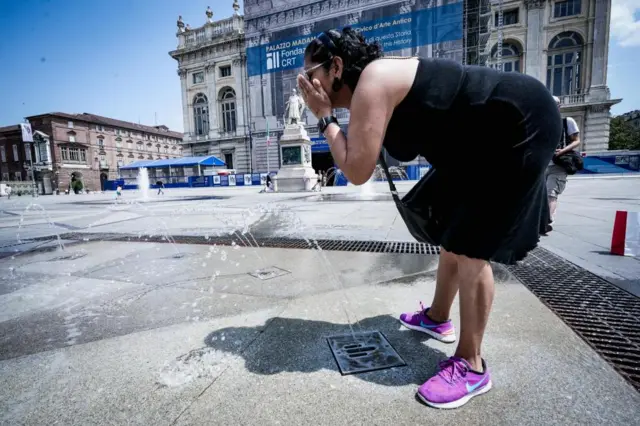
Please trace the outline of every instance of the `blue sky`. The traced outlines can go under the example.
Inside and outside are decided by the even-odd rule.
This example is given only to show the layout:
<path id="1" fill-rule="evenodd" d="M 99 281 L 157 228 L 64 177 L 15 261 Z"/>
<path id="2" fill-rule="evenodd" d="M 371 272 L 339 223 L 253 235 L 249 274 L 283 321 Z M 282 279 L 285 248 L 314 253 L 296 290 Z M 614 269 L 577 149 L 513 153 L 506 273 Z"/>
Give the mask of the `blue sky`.
<path id="1" fill-rule="evenodd" d="M 3 66 L 0 82 L 0 126 L 18 123 L 26 116 L 54 111 L 74 113 L 88 112 L 125 120 L 150 124 L 164 124 L 178 131 L 183 129 L 179 79 L 176 72 L 177 63 L 166 53 L 176 47 L 175 26 L 178 14 L 194 28 L 204 23 L 206 6 L 211 6 L 216 20 L 233 14 L 232 0 L 99 0 L 0 0 L 0 26 L 6 35 L 0 40 L 0 60 Z M 638 20 L 640 0 L 613 0 L 608 82 L 613 98 L 625 98 L 614 110 L 616 114 L 640 108 L 640 87 L 636 73 L 640 66 L 640 24 Z"/>
<path id="2" fill-rule="evenodd" d="M 157 122 L 179 131 L 183 129 L 180 81 L 177 72 L 177 62 L 167 54 L 177 46 L 176 25 L 178 15 L 182 15 L 184 21 L 193 27 L 202 26 L 206 22 L 205 10 L 209 5 L 214 12 L 214 20 L 232 16 L 232 0 L 30 0 L 0 0 L 0 27 L 5 35 L 0 40 L 0 62 L 3 68 L 0 80 L 0 126 L 19 123 L 25 116 L 54 111 L 77 113 L 88 112 L 119 119 L 153 125 L 157 113 Z"/>

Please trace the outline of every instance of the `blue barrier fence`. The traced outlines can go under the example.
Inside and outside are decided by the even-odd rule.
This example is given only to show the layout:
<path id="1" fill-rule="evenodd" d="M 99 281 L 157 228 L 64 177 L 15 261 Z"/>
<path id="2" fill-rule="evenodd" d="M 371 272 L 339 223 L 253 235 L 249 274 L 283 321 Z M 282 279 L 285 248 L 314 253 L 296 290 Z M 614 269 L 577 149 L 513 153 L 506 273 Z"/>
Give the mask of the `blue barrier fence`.
<path id="1" fill-rule="evenodd" d="M 164 188 L 226 187 L 241 186 L 265 186 L 267 173 L 251 173 L 253 174 L 177 177 L 183 182 L 164 183 Z M 580 174 L 633 173 L 640 173 L 640 153 L 633 152 L 628 154 L 597 155 L 584 157 L 584 169 Z M 430 165 L 409 165 L 404 167 L 406 179 L 394 176 L 393 181 L 408 180 L 418 180 L 430 169 Z M 115 190 L 119 186 L 126 190 L 137 189 L 137 184 L 128 182 L 123 179 L 105 181 L 105 190 Z M 334 186 L 345 186 L 349 183 L 343 173 L 337 173 L 334 182 Z M 276 176 L 276 172 L 271 172 L 271 177 Z M 154 182 L 150 188 L 157 188 Z M 384 178 L 378 178 L 377 181 L 384 181 Z"/>
<path id="2" fill-rule="evenodd" d="M 579 173 L 586 174 L 597 174 L 615 173 L 619 174 L 634 173 L 640 172 L 640 153 L 633 152 L 631 153 L 605 155 L 596 155 L 584 157 L 584 169 Z"/>
<path id="3" fill-rule="evenodd" d="M 165 188 L 195 188 L 199 187 L 234 186 L 265 186 L 267 173 L 254 173 L 252 174 L 219 175 L 211 176 L 200 176 L 178 177 L 172 176 L 172 180 L 177 180 L 180 182 L 165 182 L 165 179 L 159 178 L 150 185 L 150 188 L 157 189 L 156 181 L 163 181 Z M 105 190 L 115 190 L 119 185 L 123 190 L 137 189 L 137 183 L 131 179 L 119 179 L 115 180 L 109 180 L 105 181 Z M 272 171 L 271 176 L 277 175 Z"/>

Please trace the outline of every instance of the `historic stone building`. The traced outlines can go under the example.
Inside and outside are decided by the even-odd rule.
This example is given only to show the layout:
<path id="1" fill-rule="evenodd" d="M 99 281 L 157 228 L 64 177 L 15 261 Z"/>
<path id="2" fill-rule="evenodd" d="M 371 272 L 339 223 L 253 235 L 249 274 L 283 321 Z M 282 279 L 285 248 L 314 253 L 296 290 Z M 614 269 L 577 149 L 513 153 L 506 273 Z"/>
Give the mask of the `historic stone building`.
<path id="1" fill-rule="evenodd" d="M 246 61 L 243 17 L 238 14 L 239 8 L 237 0 L 233 4 L 234 13 L 230 18 L 212 21 L 213 12 L 208 8 L 206 12 L 206 24 L 193 29 L 179 18 L 177 35 L 178 47 L 169 53 L 178 63 L 178 73 L 181 84 L 184 127 L 184 151 L 194 155 L 213 155 L 225 161 L 227 168 L 243 173 L 252 171 L 251 160 L 251 129 L 248 111 L 246 107 L 247 89 Z"/>
<path id="2" fill-rule="evenodd" d="M 496 66 L 500 64 L 505 72 L 524 72 L 540 80 L 562 100 L 562 114 L 574 117 L 582 130 L 582 151 L 601 151 L 608 146 L 610 107 L 620 100 L 612 100 L 606 82 L 611 0 L 523 0 L 502 2 L 502 27 L 498 26 L 500 17 L 498 1 L 484 0 L 245 0 L 245 28 L 249 85 L 249 111 L 253 124 L 254 163 L 258 169 L 265 170 L 267 153 L 272 164 L 279 164 L 277 144 L 267 145 L 267 126 L 272 142 L 282 133 L 284 106 L 302 66 L 302 55 L 306 43 L 323 30 L 351 25 L 362 30 L 366 37 L 379 39 L 385 51 L 393 55 L 417 55 L 429 57 L 445 57 L 469 64 Z M 322 145 L 322 135 L 318 135 L 315 119 L 310 113 L 303 117 L 310 136 Z M 337 111 L 342 124 L 348 121 L 348 111 Z M 502 34 L 502 48 L 498 49 L 500 29 Z M 500 124 L 487 123 L 500 132 Z"/>
<path id="3" fill-rule="evenodd" d="M 11 125 L 13 126 L 0 127 L 0 182 L 21 181 L 30 180 L 31 178 L 28 172 L 28 161 L 33 155 L 31 144 L 22 142 L 22 133 L 19 125 Z"/>
<path id="4" fill-rule="evenodd" d="M 544 82 L 551 92 L 562 100 L 562 115 L 574 117 L 582 132 L 580 151 L 596 152 L 608 149 L 609 136 L 610 108 L 621 99 L 612 99 L 607 84 L 607 71 L 611 0 L 524 0 L 524 1 L 503 1 L 503 36 L 501 60 L 504 71 L 523 72 Z M 498 57 L 498 5 L 493 3 L 492 10 L 489 65 L 495 65 Z"/>
<path id="5" fill-rule="evenodd" d="M 0 183 L 9 184 L 18 192 L 26 192 L 31 193 L 33 189 L 33 180 L 35 179 L 38 194 L 52 194 L 52 168 L 50 142 L 49 136 L 37 130 L 33 132 L 33 143 L 23 143 L 22 131 L 20 125 L 14 125 L 0 128 Z"/>
<path id="6" fill-rule="evenodd" d="M 139 160 L 153 160 L 182 157 L 182 133 L 170 131 L 166 126 L 147 126 L 86 113 L 76 114 L 55 112 L 28 117 L 35 134 L 37 130 L 50 136 L 50 162 L 52 166 L 52 187 L 61 191 L 69 189 L 70 183 L 75 180 L 82 180 L 84 188 L 92 191 L 103 190 L 104 181 L 117 179 L 120 166 Z"/>

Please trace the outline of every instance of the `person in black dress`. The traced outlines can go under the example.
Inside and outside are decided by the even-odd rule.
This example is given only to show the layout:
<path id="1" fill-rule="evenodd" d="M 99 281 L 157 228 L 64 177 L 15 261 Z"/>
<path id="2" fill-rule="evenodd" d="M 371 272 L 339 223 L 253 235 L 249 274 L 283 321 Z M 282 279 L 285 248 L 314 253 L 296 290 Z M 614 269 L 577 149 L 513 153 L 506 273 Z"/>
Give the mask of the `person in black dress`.
<path id="1" fill-rule="evenodd" d="M 548 214 L 544 174 L 560 136 L 561 119 L 551 94 L 538 79 L 516 73 L 502 73 L 487 67 L 465 66 L 449 60 L 416 58 L 384 58 L 378 43 L 366 43 L 363 37 L 350 29 L 324 31 L 306 47 L 303 70 L 297 81 L 306 104 L 319 121 L 319 128 L 326 138 L 335 162 L 349 180 L 356 185 L 364 184 L 371 176 L 382 148 L 399 161 L 410 161 L 422 154 L 437 171 L 443 190 L 437 206 L 446 213 L 447 223 L 442 237 L 435 294 L 431 305 L 416 312 L 400 314 L 400 321 L 406 327 L 423 332 L 443 342 L 456 342 L 456 334 L 449 316 L 455 294 L 460 293 L 460 339 L 454 356 L 440 365 L 440 370 L 418 389 L 418 396 L 429 405 L 441 408 L 454 408 L 491 389 L 491 377 L 485 361 L 481 356 L 481 344 L 493 300 L 494 284 L 491 261 L 510 265 L 524 258 L 539 242 L 539 231 L 546 225 Z M 332 113 L 333 108 L 348 108 L 350 112 L 348 136 L 343 133 Z"/>

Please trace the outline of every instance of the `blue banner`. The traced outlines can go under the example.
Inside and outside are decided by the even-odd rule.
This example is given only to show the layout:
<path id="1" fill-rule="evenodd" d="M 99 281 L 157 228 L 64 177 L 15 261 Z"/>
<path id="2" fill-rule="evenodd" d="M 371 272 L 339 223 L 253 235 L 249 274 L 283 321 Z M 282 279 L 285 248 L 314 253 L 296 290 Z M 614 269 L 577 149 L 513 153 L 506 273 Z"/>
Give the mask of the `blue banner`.
<path id="1" fill-rule="evenodd" d="M 323 153 L 328 152 L 330 151 L 329 146 L 325 138 L 323 137 L 320 137 L 316 138 L 311 138 L 312 146 L 311 145 L 312 153 Z"/>
<path id="2" fill-rule="evenodd" d="M 455 40 L 461 40 L 463 36 L 463 2 L 451 4 L 383 18 L 378 20 L 359 23 L 351 26 L 361 32 L 369 42 L 378 41 L 386 52 Z M 309 35 L 295 38 L 279 40 L 268 44 L 247 48 L 247 67 L 249 77 L 279 71 L 298 68 L 303 66 L 305 48 L 317 35 Z"/>

